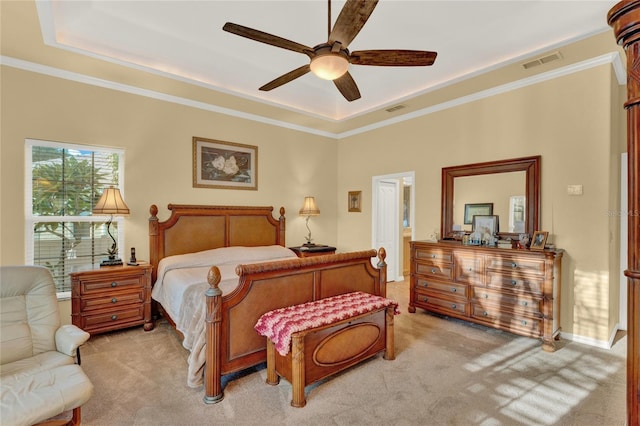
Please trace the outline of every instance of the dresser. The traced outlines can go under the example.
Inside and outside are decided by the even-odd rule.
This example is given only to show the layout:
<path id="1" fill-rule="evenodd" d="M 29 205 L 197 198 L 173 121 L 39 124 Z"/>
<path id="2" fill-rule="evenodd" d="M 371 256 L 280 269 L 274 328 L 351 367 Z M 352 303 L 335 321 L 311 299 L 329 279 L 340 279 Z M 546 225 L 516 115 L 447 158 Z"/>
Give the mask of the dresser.
<path id="1" fill-rule="evenodd" d="M 93 334 L 116 330 L 138 325 L 144 325 L 145 332 L 153 329 L 153 323 L 151 317 L 151 275 L 152 265 L 144 263 L 134 266 L 125 265 L 103 267 L 70 274 L 72 283 L 72 323 L 86 331 Z"/>
<path id="2" fill-rule="evenodd" d="M 465 246 L 457 242 L 441 242 L 411 241 L 411 271 L 409 312 L 414 313 L 417 308 L 473 322 L 525 336 L 542 339 L 542 348 L 547 351 L 555 351 L 554 339 L 558 336 L 560 328 L 560 299 L 562 250 L 548 251 L 535 251 L 472 246 Z"/>

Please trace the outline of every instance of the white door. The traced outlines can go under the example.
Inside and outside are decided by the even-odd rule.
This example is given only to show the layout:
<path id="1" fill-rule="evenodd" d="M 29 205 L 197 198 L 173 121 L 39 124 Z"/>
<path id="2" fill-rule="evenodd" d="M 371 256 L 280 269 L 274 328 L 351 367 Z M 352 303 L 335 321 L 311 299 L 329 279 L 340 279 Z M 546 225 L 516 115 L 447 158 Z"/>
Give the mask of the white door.
<path id="1" fill-rule="evenodd" d="M 381 247 L 385 248 L 387 255 L 386 261 L 387 265 L 387 279 L 390 281 L 396 281 L 398 274 L 398 253 L 399 231 L 399 180 L 395 179 L 392 180 L 381 180 L 377 181 L 377 186 L 374 210 L 374 247 L 377 249 Z"/>

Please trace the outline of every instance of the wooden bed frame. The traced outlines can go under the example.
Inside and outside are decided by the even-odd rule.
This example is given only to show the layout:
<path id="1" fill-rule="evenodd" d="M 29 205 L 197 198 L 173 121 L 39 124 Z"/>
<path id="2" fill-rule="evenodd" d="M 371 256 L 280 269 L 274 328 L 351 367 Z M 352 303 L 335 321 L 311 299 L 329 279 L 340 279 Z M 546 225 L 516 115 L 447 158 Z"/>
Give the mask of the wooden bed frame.
<path id="1" fill-rule="evenodd" d="M 210 286 L 205 293 L 207 309 L 206 326 L 205 403 L 217 403 L 223 399 L 221 376 L 251 367 L 266 361 L 266 339 L 254 330 L 254 326 L 261 315 L 271 310 L 354 291 L 361 291 L 386 297 L 386 252 L 381 248 L 378 252 L 371 250 L 243 265 L 238 265 L 236 271 L 239 276 L 239 284 L 231 293 L 223 295 L 219 288 L 220 272 L 215 266 L 210 269 L 207 279 Z M 151 205 L 149 218 L 150 262 L 154 266 L 152 276 L 155 283 L 158 264 L 163 257 L 228 246 L 242 246 L 285 245 L 285 227 L 284 208 L 280 208 L 279 220 L 272 218 L 273 207 L 179 205 L 169 204 L 170 218 L 159 222 L 157 205 Z M 377 267 L 372 266 L 372 258 L 378 255 Z"/>

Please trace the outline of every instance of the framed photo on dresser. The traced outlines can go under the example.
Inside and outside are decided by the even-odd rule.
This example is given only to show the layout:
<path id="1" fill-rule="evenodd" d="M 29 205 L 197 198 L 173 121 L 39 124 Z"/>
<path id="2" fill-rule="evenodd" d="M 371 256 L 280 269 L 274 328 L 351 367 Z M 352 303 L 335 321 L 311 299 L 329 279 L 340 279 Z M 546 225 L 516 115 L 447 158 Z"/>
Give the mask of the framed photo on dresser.
<path id="1" fill-rule="evenodd" d="M 499 217 L 496 215 L 474 215 L 473 217 L 472 232 L 479 232 L 483 235 L 488 234 L 492 236 L 499 232 Z"/>
<path id="2" fill-rule="evenodd" d="M 530 248 L 532 250 L 544 250 L 547 238 L 548 238 L 548 232 L 544 231 L 535 231 L 532 238 Z"/>

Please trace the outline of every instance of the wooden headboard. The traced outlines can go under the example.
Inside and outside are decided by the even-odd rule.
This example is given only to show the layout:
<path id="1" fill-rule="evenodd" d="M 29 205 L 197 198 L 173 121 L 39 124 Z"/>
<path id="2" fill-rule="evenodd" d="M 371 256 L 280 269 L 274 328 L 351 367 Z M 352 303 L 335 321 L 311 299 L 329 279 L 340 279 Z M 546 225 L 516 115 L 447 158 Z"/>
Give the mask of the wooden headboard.
<path id="1" fill-rule="evenodd" d="M 150 262 L 153 266 L 152 282 L 155 282 L 158 264 L 163 257 L 194 252 L 222 247 L 239 246 L 285 245 L 285 211 L 282 206 L 279 211 L 280 216 L 277 221 L 273 216 L 273 207 L 228 206 L 186 205 L 169 204 L 168 208 L 172 213 L 166 221 L 159 221 L 157 215 L 159 210 L 155 204 L 150 207 L 149 229 Z"/>

